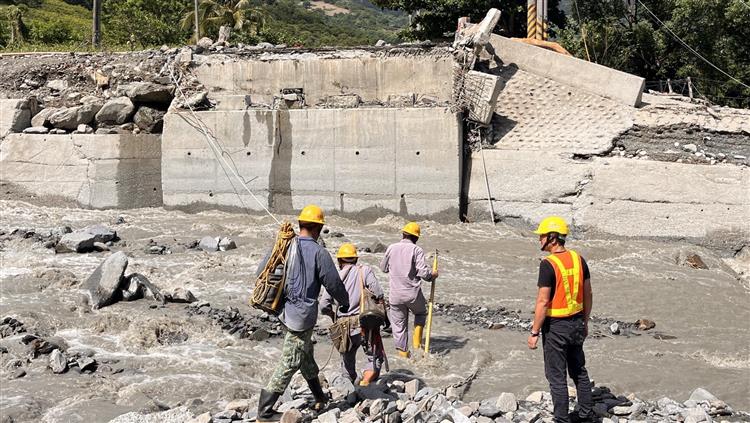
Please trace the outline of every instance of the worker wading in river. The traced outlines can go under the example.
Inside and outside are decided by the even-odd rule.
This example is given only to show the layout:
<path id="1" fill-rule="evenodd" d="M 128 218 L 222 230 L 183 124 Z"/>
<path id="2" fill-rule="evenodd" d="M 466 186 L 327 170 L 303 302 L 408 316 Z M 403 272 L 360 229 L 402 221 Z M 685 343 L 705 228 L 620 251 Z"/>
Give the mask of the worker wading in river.
<path id="1" fill-rule="evenodd" d="M 261 422 L 279 421 L 282 415 L 272 408 L 287 387 L 295 373 L 299 370 L 306 381 L 315 399 L 314 409 L 321 410 L 328 401 L 328 397 L 324 392 L 318 377 L 319 369 L 314 359 L 312 336 L 318 313 L 318 299 L 322 285 L 331 297 L 336 300 L 342 310 L 349 311 L 349 298 L 331 257 L 327 251 L 316 243 L 325 223 L 325 217 L 322 209 L 314 205 L 307 205 L 298 216 L 299 234 L 287 251 L 286 281 L 283 296 L 285 302 L 279 318 L 287 330 L 282 350 L 282 356 L 266 388 L 261 390 L 257 420 Z M 258 267 L 260 274 L 270 253 Z"/>
<path id="2" fill-rule="evenodd" d="M 385 323 L 383 319 L 371 319 L 365 316 L 360 320 L 361 304 L 361 298 L 364 294 L 373 298 L 382 305 L 384 293 L 372 269 L 366 265 L 359 265 L 357 250 L 353 244 L 345 243 L 339 249 L 336 256 L 339 267 L 339 275 L 343 282 L 349 297 L 349 306 L 348 310 L 339 309 L 334 316 L 334 302 L 328 293 L 324 292 L 321 299 L 321 313 L 330 316 L 336 325 L 342 325 L 343 331 L 342 335 L 348 337 L 340 350 L 342 362 L 342 373 L 355 382 L 358 376 L 356 370 L 356 355 L 360 347 L 364 350 L 368 363 L 359 384 L 363 386 L 367 386 L 379 377 L 385 358 L 380 331 L 380 327 Z"/>
<path id="3" fill-rule="evenodd" d="M 569 232 L 566 222 L 561 217 L 551 216 L 543 220 L 535 232 L 539 237 L 542 251 L 550 253 L 540 264 L 538 283 L 538 294 L 536 302 L 534 319 L 530 335 L 527 342 L 530 349 L 536 349 L 539 337 L 542 336 L 545 370 L 545 375 L 549 382 L 554 408 L 554 422 L 559 423 L 592 421 L 592 387 L 585 365 L 583 343 L 588 334 L 588 323 L 592 307 L 592 293 L 589 270 L 585 260 L 576 251 L 565 249 L 565 239 Z M 569 397 L 567 383 L 567 375 L 573 380 L 576 386 L 579 410 L 569 415 Z"/>
<path id="4" fill-rule="evenodd" d="M 426 318 L 426 301 L 421 289 L 422 280 L 434 282 L 438 276 L 438 272 L 430 269 L 426 262 L 424 251 L 416 245 L 421 233 L 419 225 L 414 222 L 409 222 L 402 228 L 402 240 L 389 246 L 380 265 L 382 271 L 389 274 L 389 289 L 390 319 L 395 346 L 400 357 L 409 357 L 408 334 L 409 312 L 414 313 L 414 331 L 412 341 L 413 349 L 420 349 L 422 345 L 422 333 Z"/>

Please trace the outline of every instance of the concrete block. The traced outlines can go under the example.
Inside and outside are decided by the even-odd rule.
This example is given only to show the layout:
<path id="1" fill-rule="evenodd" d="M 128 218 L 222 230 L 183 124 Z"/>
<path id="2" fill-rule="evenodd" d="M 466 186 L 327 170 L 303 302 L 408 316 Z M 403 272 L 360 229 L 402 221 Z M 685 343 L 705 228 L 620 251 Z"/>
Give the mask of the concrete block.
<path id="1" fill-rule="evenodd" d="M 490 43 L 494 52 L 505 64 L 515 64 L 521 69 L 553 80 L 571 87 L 614 100 L 626 106 L 634 107 L 640 104 L 645 82 L 643 78 L 612 69 L 604 66 L 554 52 L 494 34 L 490 38 Z"/>
<path id="2" fill-rule="evenodd" d="M 18 185 L 39 196 L 53 196 L 76 201 L 83 207 L 98 208 L 133 208 L 158 206 L 162 205 L 161 184 L 161 161 L 158 135 L 53 135 L 11 134 L 4 140 L 0 149 L 0 180 Z"/>
<path id="3" fill-rule="evenodd" d="M 464 82 L 464 98 L 468 103 L 469 107 L 468 114 L 469 119 L 480 123 L 489 124 L 495 111 L 498 96 L 504 85 L 500 77 L 476 71 L 469 71 Z"/>

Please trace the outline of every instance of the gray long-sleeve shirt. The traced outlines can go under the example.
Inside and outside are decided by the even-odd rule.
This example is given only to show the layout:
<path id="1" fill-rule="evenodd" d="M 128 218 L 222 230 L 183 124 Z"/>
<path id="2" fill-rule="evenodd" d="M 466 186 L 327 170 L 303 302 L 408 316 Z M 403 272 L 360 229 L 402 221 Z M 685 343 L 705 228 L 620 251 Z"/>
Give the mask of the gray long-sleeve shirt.
<path id="1" fill-rule="evenodd" d="M 377 299 L 382 299 L 384 295 L 383 291 L 372 269 L 366 265 L 347 265 L 339 271 L 339 275 L 343 282 L 348 294 L 349 304 L 348 311 L 344 312 L 337 310 L 336 317 L 343 317 L 357 315 L 360 311 L 360 300 L 361 296 L 360 277 L 362 274 L 364 286 L 372 292 Z M 333 300 L 330 294 L 324 292 L 321 297 L 320 306 L 322 314 L 329 314 L 334 311 Z"/>
<path id="2" fill-rule="evenodd" d="M 382 271 L 389 274 L 389 303 L 394 304 L 406 304 L 414 301 L 421 287 L 421 280 L 432 281 L 432 271 L 427 265 L 423 249 L 408 239 L 403 239 L 399 242 L 390 245 L 387 249 L 380 265 Z"/>
<path id="3" fill-rule="evenodd" d="M 289 329 L 296 332 L 303 331 L 313 328 L 317 320 L 318 306 L 318 298 L 320 294 L 321 285 L 325 287 L 326 292 L 337 301 L 340 305 L 348 307 L 349 303 L 349 297 L 336 269 L 335 265 L 329 253 L 312 238 L 301 236 L 296 238 L 297 248 L 293 243 L 287 256 L 291 262 L 287 262 L 287 272 L 285 290 L 285 303 L 284 308 L 279 318 Z M 262 271 L 269 256 L 264 259 L 259 265 L 258 272 Z M 295 254 L 294 248 L 298 249 Z"/>

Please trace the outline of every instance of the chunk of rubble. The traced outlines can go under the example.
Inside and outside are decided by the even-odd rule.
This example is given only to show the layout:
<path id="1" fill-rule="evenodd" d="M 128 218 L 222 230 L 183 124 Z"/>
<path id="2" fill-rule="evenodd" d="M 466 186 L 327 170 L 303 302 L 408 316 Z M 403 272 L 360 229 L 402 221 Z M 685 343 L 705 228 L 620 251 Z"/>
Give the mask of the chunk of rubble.
<path id="1" fill-rule="evenodd" d="M 84 282 L 83 287 L 87 292 L 89 303 L 94 310 L 114 303 L 119 299 L 120 289 L 124 274 L 128 264 L 128 256 L 123 252 L 117 252 L 108 257 L 105 261 L 101 263 L 88 279 Z"/>
<path id="2" fill-rule="evenodd" d="M 118 240 L 117 233 L 101 225 L 94 225 L 80 230 L 65 234 L 61 237 L 55 248 L 56 252 L 61 253 L 71 252 L 84 253 L 96 250 L 94 243 L 105 243 Z"/>

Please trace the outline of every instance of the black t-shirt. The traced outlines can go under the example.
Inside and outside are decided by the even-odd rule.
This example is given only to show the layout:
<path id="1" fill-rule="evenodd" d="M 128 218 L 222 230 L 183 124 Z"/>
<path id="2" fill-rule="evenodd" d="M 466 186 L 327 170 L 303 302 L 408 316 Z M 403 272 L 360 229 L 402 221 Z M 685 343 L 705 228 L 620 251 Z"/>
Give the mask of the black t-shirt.
<path id="1" fill-rule="evenodd" d="M 538 287 L 546 287 L 551 288 L 550 299 L 554 298 L 556 283 L 556 278 L 554 269 L 550 262 L 546 259 L 541 261 L 539 270 Z M 590 272 L 585 259 L 581 256 L 581 261 L 583 269 L 584 280 L 590 279 Z"/>

